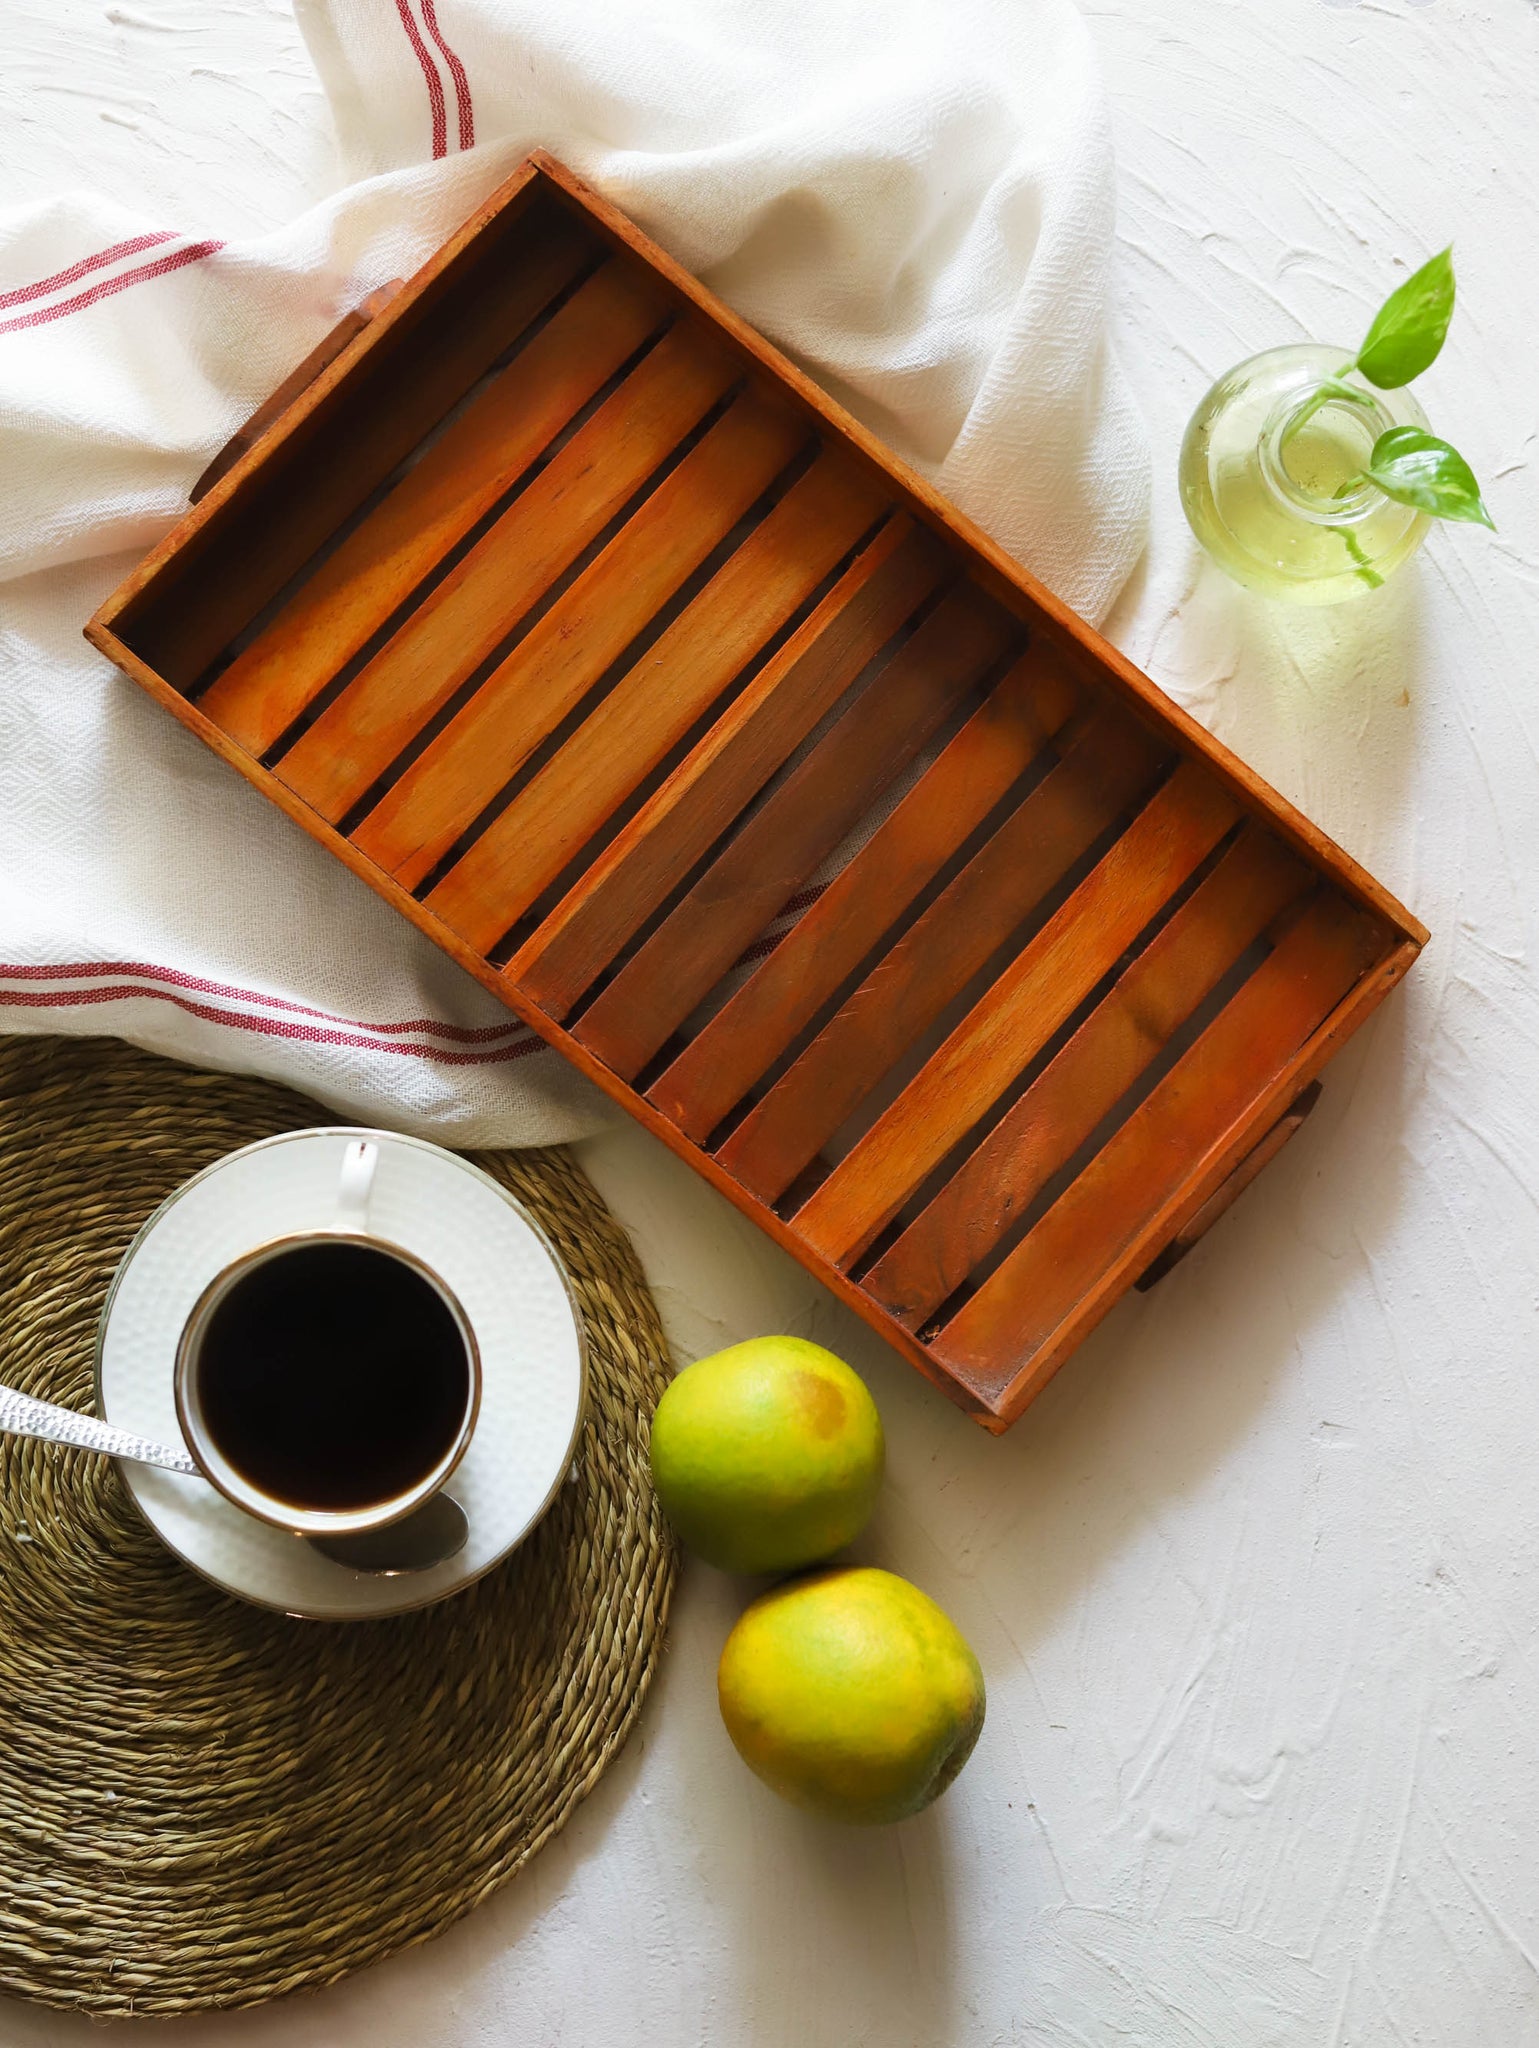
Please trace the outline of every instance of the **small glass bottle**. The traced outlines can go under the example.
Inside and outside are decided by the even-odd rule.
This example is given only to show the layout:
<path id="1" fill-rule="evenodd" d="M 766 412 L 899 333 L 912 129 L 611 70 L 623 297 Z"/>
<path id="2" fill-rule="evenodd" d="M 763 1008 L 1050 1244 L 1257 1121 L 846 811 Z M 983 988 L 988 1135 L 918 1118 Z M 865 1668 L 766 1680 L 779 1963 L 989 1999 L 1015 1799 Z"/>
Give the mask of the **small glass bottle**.
<path id="1" fill-rule="evenodd" d="M 1313 343 L 1278 347 L 1246 360 L 1217 381 L 1193 413 L 1180 457 L 1180 490 L 1186 516 L 1199 541 L 1233 578 L 1268 595 L 1319 606 L 1369 594 L 1417 549 L 1431 524 L 1426 515 L 1395 502 L 1370 483 L 1353 481 L 1367 466 L 1376 439 L 1393 425 L 1427 426 L 1426 416 L 1407 390 L 1380 392 L 1354 377 L 1339 375 L 1351 352 Z M 1343 391 L 1316 405 L 1322 383 L 1340 383 Z"/>

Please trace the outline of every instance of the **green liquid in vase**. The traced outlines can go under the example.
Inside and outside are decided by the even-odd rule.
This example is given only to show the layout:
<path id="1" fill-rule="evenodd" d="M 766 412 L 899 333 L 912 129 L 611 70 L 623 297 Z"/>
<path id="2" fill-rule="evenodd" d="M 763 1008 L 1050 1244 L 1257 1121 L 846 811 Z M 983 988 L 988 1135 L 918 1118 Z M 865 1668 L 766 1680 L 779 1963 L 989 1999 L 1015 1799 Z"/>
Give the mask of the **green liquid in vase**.
<path id="1" fill-rule="evenodd" d="M 1310 604 L 1329 604 L 1371 593 L 1420 545 L 1430 522 L 1424 515 L 1390 500 L 1373 485 L 1357 482 L 1379 435 L 1395 424 L 1425 425 L 1425 417 L 1407 392 L 1381 393 L 1347 378 L 1353 396 L 1333 399 L 1306 413 L 1322 382 L 1339 374 L 1347 354 L 1312 343 L 1269 351 L 1238 366 L 1212 388 L 1190 421 L 1181 454 L 1180 481 L 1183 506 L 1197 538 L 1231 576 L 1268 595 Z"/>

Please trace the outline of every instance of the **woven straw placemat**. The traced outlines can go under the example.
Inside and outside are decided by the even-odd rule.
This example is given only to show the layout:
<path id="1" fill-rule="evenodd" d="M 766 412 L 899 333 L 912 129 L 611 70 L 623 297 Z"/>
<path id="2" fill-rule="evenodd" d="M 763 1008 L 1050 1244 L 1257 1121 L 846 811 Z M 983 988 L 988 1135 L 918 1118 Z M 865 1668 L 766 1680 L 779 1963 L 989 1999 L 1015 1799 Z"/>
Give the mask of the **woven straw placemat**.
<path id="1" fill-rule="evenodd" d="M 439 1932 L 488 1896 L 554 1835 L 615 1754 L 638 1711 L 658 1655 L 676 1560 L 647 1478 L 648 1419 L 667 1376 L 663 1334 L 630 1245 L 569 1156 L 550 1150 L 476 1155 L 541 1220 L 568 1266 L 587 1322 L 590 1385 L 577 1477 L 515 1556 L 467 1591 L 417 1615 L 345 1624 L 288 1621 L 221 1594 L 174 1560 L 139 1516 L 112 1460 L 27 1440 L 0 1438 L 0 1991 L 108 2016 L 248 2005 L 328 1981 Z M 116 1262 L 165 1194 L 227 1150 L 283 1130 L 336 1121 L 336 1115 L 267 1082 L 196 1072 L 107 1041 L 0 1039 L 0 1380 L 69 1406 L 91 1407 L 96 1320 Z"/>

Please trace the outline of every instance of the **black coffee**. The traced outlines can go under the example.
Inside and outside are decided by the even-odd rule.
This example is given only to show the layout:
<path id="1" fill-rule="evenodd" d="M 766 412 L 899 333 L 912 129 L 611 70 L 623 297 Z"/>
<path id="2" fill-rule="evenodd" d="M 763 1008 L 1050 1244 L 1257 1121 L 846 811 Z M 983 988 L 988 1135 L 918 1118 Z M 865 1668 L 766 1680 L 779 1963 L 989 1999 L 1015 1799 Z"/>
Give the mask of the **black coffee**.
<path id="1" fill-rule="evenodd" d="M 248 1482 L 297 1509 L 354 1510 L 396 1497 L 425 1477 L 448 1452 L 462 1425 L 470 1394 L 470 1365 L 458 1324 L 440 1293 L 412 1267 L 388 1253 L 361 1243 L 330 1242 L 297 1246 L 265 1260 L 233 1284 L 209 1320 L 201 1348 L 198 1383 L 204 1425 L 217 1449 Z"/>

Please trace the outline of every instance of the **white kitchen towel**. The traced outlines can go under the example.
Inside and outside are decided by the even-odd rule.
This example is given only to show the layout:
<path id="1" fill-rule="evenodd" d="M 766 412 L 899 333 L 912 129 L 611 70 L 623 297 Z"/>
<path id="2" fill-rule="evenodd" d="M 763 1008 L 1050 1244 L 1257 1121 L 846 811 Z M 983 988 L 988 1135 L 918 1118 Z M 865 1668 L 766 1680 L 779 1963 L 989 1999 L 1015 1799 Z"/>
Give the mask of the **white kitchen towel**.
<path id="1" fill-rule="evenodd" d="M 579 1133 L 603 1114 L 596 1098 L 470 980 L 83 645 L 79 627 L 133 558 L 173 522 L 207 457 L 350 303 L 387 277 L 409 273 L 531 146 L 549 147 L 634 217 L 1059 592 L 1093 617 L 1105 612 L 1141 546 L 1147 472 L 1140 431 L 1105 340 L 1113 190 L 1105 115 L 1086 29 L 1066 0 L 587 0 L 297 0 L 297 14 L 332 110 L 343 174 L 339 188 L 278 231 L 221 241 L 188 191 L 189 232 L 135 209 L 132 191 L 82 192 L 0 214 L 0 1028 L 114 1033 L 200 1064 L 275 1075 L 345 1110 L 465 1143 L 542 1142 Z M 198 135 L 181 137 L 195 181 Z"/>

